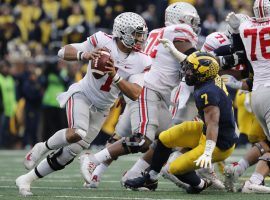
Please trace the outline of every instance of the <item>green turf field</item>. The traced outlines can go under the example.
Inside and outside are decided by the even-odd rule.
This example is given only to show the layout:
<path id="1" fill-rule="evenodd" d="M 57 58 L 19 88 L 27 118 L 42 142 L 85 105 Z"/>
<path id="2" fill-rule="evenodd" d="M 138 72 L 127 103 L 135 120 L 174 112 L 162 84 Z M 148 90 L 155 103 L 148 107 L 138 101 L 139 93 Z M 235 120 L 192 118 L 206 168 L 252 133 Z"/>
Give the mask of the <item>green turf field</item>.
<path id="1" fill-rule="evenodd" d="M 79 164 L 77 159 L 69 166 L 64 169 L 36 182 L 32 186 L 32 191 L 35 195 L 27 198 L 32 199 L 48 199 L 52 200 L 71 199 L 73 200 L 78 199 L 96 199 L 129 200 L 133 199 L 136 200 L 186 200 L 201 199 L 214 200 L 233 199 L 235 200 L 240 199 L 249 200 L 270 199 L 270 195 L 254 194 L 228 193 L 224 191 L 217 191 L 209 189 L 198 195 L 189 195 L 177 187 L 172 183 L 160 178 L 158 190 L 154 192 L 144 192 L 128 191 L 121 187 L 119 180 L 123 172 L 131 166 L 137 158 L 137 155 L 132 155 L 121 158 L 110 167 L 109 171 L 106 172 L 98 189 L 86 189 L 81 186 L 83 182 L 79 172 Z M 0 151 L 0 200 L 25 199 L 25 197 L 19 196 L 14 181 L 16 177 L 26 172 L 22 163 L 26 151 Z M 244 150 L 237 150 L 234 154 L 230 161 L 239 159 L 244 152 Z M 241 179 L 242 183 L 250 174 L 251 170 Z M 266 183 L 270 183 L 268 179 Z"/>

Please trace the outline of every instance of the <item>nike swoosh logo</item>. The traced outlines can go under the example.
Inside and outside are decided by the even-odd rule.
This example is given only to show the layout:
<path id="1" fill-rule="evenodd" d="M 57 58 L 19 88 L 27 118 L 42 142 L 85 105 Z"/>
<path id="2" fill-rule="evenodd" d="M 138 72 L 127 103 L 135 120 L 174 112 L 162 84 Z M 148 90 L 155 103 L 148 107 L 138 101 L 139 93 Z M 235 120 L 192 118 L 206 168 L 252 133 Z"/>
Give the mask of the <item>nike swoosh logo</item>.
<path id="1" fill-rule="evenodd" d="M 126 69 L 132 69 L 132 68 L 125 66 L 123 67 Z"/>

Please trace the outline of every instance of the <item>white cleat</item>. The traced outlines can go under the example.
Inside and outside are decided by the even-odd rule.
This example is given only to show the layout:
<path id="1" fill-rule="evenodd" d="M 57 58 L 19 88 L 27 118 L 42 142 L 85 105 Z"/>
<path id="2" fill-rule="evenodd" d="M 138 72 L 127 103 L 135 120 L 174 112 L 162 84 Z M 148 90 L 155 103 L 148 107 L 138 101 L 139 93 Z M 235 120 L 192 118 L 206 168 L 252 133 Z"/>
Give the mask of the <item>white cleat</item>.
<path id="1" fill-rule="evenodd" d="M 261 185 L 251 183 L 249 180 L 245 182 L 241 192 L 244 193 L 270 193 L 270 187 L 268 187 Z"/>
<path id="2" fill-rule="evenodd" d="M 181 188 L 186 189 L 190 186 L 189 185 L 181 181 L 175 176 L 173 174 L 169 173 L 167 169 L 167 165 L 166 165 L 162 168 L 161 173 L 162 177 L 171 181 L 172 182 L 177 186 Z"/>
<path id="3" fill-rule="evenodd" d="M 24 160 L 24 164 L 25 168 L 29 170 L 33 168 L 34 168 L 37 163 L 41 158 L 48 150 L 45 146 L 43 142 L 40 142 L 36 144 L 35 145 L 26 155 Z"/>
<path id="4" fill-rule="evenodd" d="M 92 178 L 92 174 L 95 169 L 97 166 L 91 159 L 91 158 L 93 155 L 88 154 L 84 154 L 80 156 L 80 170 L 83 177 L 86 183 L 88 184 L 90 183 Z"/>
<path id="5" fill-rule="evenodd" d="M 27 180 L 27 176 L 25 175 L 21 175 L 23 176 L 19 176 L 16 180 L 15 183 L 16 181 L 16 186 L 17 186 L 19 190 L 19 194 L 25 197 L 28 196 L 32 196 L 33 194 L 30 189 L 31 182 Z"/>
<path id="6" fill-rule="evenodd" d="M 205 168 L 201 168 L 197 170 L 196 171 L 202 179 L 203 178 L 210 180 L 212 182 L 212 186 L 213 188 L 221 190 L 225 189 L 225 186 L 221 180 L 220 181 L 216 174 L 214 170 L 214 169 Z"/>
<path id="7" fill-rule="evenodd" d="M 240 171 L 241 169 L 238 163 L 236 162 L 225 166 L 224 170 L 225 180 L 225 187 L 227 191 L 231 192 L 235 192 L 237 191 L 235 185 L 236 182 L 241 174 Z"/>
<path id="8" fill-rule="evenodd" d="M 86 183 L 85 181 L 84 186 L 86 188 L 98 188 L 100 181 L 100 177 L 99 177 L 96 175 L 94 175 L 91 180 L 90 183 Z"/>

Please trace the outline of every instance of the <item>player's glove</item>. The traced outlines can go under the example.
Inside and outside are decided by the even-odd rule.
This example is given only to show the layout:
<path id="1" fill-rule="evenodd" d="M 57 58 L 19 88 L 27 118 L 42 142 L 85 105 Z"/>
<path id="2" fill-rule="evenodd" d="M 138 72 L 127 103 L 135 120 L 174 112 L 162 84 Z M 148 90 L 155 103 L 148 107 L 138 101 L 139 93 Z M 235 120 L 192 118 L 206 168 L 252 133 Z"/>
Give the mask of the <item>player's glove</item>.
<path id="1" fill-rule="evenodd" d="M 161 39 L 159 39 L 159 42 L 162 43 L 165 48 L 169 50 L 169 51 L 180 63 L 184 61 L 185 60 L 187 56 L 184 54 L 178 51 L 175 47 L 172 41 L 169 40 L 165 38 Z"/>
<path id="2" fill-rule="evenodd" d="M 193 161 L 197 164 L 195 165 L 198 166 L 202 168 L 211 168 L 212 166 L 212 154 L 215 148 L 216 144 L 217 143 L 211 140 L 207 140 L 206 143 L 205 150 L 203 154 L 195 161 Z"/>
<path id="3" fill-rule="evenodd" d="M 230 75 L 226 74 L 224 75 L 221 76 L 221 77 L 223 81 L 226 85 L 227 86 L 228 86 L 234 89 L 241 89 L 242 87 L 243 82 L 241 81 L 239 81 L 234 77 Z"/>
<path id="4" fill-rule="evenodd" d="M 230 55 L 220 56 L 219 55 L 220 64 L 220 68 L 224 70 L 229 69 L 236 66 L 236 65 L 240 64 L 244 62 L 246 58 L 245 52 L 243 51 L 236 51 L 236 52 Z"/>
<path id="5" fill-rule="evenodd" d="M 232 29 L 233 33 L 237 34 L 238 33 L 239 33 L 240 20 L 236 15 L 234 12 L 232 12 L 228 14 L 226 18 L 226 21 Z"/>

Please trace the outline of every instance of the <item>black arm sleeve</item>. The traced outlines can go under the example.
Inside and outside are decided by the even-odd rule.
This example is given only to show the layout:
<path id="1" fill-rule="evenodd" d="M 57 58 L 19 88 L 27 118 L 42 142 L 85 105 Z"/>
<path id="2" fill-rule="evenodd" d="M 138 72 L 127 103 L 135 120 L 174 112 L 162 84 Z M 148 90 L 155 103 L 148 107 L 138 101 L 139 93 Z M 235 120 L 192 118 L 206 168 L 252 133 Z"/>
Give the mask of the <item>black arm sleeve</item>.
<path id="1" fill-rule="evenodd" d="M 220 56 L 229 55 L 234 53 L 233 50 L 232 46 L 230 45 L 226 45 L 222 46 L 218 48 L 213 51 L 214 52 L 216 56 Z"/>
<path id="2" fill-rule="evenodd" d="M 245 50 L 244 45 L 240 36 L 240 34 L 232 34 L 233 43 L 233 47 L 234 51 L 238 51 Z"/>
<path id="3" fill-rule="evenodd" d="M 196 52 L 198 50 L 194 48 L 191 48 L 189 49 L 185 52 L 183 53 L 188 56 L 194 52 Z"/>
<path id="4" fill-rule="evenodd" d="M 246 82 L 249 88 L 249 89 L 247 90 L 252 91 L 253 83 L 253 78 L 249 78 L 245 80 L 247 81 Z"/>

